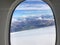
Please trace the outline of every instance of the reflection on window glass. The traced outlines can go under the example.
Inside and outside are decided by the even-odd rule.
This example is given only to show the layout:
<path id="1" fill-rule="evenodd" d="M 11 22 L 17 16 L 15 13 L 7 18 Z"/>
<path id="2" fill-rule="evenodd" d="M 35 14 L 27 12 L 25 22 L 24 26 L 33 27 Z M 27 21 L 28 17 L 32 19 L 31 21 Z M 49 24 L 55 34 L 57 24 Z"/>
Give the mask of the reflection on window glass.
<path id="1" fill-rule="evenodd" d="M 10 36 L 11 40 L 10 38 L 11 44 L 12 45 L 55 45 L 56 35 L 55 30 L 56 32 L 54 18 L 53 13 L 51 9 L 47 3 L 41 0 L 25 0 L 25 1 L 19 4 L 14 11 L 13 14 L 11 22 Z"/>

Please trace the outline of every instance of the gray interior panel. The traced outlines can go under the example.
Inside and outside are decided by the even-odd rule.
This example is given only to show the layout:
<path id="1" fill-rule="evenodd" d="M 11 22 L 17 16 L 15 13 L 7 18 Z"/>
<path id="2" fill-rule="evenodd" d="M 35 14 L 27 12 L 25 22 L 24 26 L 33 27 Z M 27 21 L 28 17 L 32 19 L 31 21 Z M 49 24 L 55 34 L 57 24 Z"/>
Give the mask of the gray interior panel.
<path id="1" fill-rule="evenodd" d="M 22 1 L 24 0 L 0 0 L 0 45 L 9 45 L 9 27 L 11 15 L 16 6 Z M 56 32 L 57 34 L 56 37 L 57 35 L 56 45 L 60 45 L 60 0 L 45 0 L 52 8 L 54 12 L 56 23 L 56 30 L 57 28 Z"/>

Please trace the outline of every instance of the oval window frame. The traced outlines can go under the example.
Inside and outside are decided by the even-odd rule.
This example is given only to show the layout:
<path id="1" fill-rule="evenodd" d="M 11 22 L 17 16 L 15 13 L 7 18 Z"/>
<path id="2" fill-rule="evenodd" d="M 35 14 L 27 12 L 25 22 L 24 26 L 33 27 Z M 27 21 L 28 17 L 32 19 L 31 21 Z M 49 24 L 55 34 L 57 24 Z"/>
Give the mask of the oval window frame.
<path id="1" fill-rule="evenodd" d="M 26 0 L 16 0 L 11 6 L 9 10 L 8 14 L 10 17 L 9 21 L 10 19 L 9 26 L 9 32 L 8 37 L 9 45 L 11 45 L 10 38 L 10 34 L 11 22 L 13 16 L 12 15 L 16 8 L 19 4 L 25 1 Z M 56 19 L 55 14 L 55 13 L 53 9 L 53 7 L 50 1 L 48 0 L 44 0 L 42 1 L 46 2 L 47 6 L 48 4 L 51 9 L 53 13 L 55 23 L 55 27 L 56 31 L 55 30 L 56 34 L 56 38 L 55 45 L 57 45 L 57 25 L 55 17 Z"/>

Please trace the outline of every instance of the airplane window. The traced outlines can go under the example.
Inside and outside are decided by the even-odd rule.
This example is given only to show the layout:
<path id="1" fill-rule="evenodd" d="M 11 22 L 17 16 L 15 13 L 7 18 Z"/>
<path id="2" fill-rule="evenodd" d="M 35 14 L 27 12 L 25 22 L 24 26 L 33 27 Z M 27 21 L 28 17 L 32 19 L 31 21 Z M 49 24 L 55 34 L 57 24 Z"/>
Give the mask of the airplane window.
<path id="1" fill-rule="evenodd" d="M 47 3 L 42 0 L 25 0 L 25 1 L 19 4 L 15 9 L 12 15 L 11 25 L 10 32 L 10 39 L 11 45 L 55 45 L 56 37 L 56 33 L 55 22 L 52 9 L 51 8 Z"/>

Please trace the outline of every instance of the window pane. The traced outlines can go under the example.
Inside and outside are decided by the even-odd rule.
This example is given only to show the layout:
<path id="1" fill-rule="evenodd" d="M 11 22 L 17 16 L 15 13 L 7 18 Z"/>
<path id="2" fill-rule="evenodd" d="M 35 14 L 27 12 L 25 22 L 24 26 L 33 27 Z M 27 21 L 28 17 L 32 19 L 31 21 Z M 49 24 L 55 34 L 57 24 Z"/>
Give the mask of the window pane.
<path id="1" fill-rule="evenodd" d="M 56 36 L 56 32 L 54 18 L 52 10 L 49 5 L 45 2 L 41 0 L 25 0 L 25 1 L 19 4 L 14 11 L 13 14 L 11 22 L 10 35 L 10 39 L 11 45 L 55 45 Z"/>

